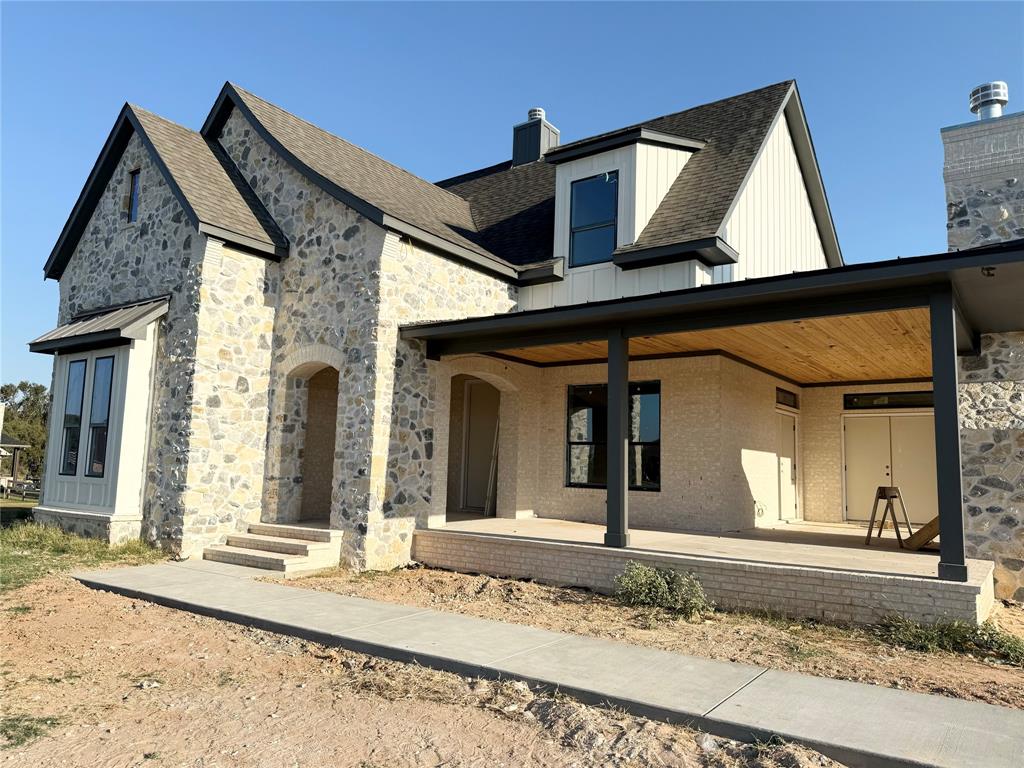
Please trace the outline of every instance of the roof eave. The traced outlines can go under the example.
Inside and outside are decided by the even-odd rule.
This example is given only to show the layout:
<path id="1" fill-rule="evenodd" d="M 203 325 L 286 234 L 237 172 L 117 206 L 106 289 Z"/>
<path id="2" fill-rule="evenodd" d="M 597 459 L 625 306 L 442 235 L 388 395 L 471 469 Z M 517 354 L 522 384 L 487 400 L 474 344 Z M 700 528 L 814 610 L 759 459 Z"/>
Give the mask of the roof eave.
<path id="1" fill-rule="evenodd" d="M 544 161 L 553 164 L 558 164 L 638 143 L 647 144 L 694 152 L 704 148 L 708 142 L 701 140 L 674 135 L 642 127 L 635 127 L 592 139 L 585 139 L 550 150 L 544 155 Z"/>
<path id="2" fill-rule="evenodd" d="M 719 236 L 710 237 L 653 247 L 628 250 L 618 250 L 613 253 L 613 263 L 623 270 L 628 270 L 677 262 L 693 258 L 710 267 L 723 266 L 736 263 L 739 257 L 739 253 Z"/>

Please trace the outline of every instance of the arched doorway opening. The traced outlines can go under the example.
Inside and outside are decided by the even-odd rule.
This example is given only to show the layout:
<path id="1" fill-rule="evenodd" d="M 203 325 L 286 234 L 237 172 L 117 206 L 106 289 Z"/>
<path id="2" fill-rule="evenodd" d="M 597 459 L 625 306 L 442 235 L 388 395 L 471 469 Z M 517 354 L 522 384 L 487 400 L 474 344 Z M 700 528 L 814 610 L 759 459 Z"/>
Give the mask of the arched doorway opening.
<path id="1" fill-rule="evenodd" d="M 467 375 L 458 375 L 451 378 L 448 487 L 446 517 L 449 521 L 474 516 L 495 516 L 497 507 L 501 392 L 491 384 L 479 378 Z"/>
<path id="2" fill-rule="evenodd" d="M 300 451 L 301 491 L 298 519 L 302 521 L 329 521 L 330 517 L 333 483 L 339 379 L 339 371 L 329 365 L 308 376 L 306 380 L 306 413 L 303 421 L 304 433 Z"/>

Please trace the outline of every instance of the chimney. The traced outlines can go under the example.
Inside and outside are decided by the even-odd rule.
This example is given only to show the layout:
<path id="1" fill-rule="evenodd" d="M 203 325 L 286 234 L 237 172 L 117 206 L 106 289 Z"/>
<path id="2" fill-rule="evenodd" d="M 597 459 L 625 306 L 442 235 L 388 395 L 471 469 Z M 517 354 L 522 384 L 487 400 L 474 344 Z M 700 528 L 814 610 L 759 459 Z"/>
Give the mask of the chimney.
<path id="1" fill-rule="evenodd" d="M 527 121 L 513 127 L 513 148 L 512 165 L 517 166 L 538 160 L 550 149 L 559 145 L 559 131 L 545 119 L 545 109 L 538 107 L 529 109 Z"/>
<path id="2" fill-rule="evenodd" d="M 943 128 L 941 132 L 944 149 L 943 175 L 946 191 L 948 248 L 958 250 L 1024 237 L 1024 211 L 1018 203 L 1024 193 L 1024 157 L 1019 149 L 1024 146 L 1024 112 L 1002 114 L 1008 99 L 1008 85 L 1000 80 L 978 86 L 970 92 L 970 110 L 978 115 L 978 120 Z"/>
<path id="3" fill-rule="evenodd" d="M 1008 103 L 1008 88 L 1006 83 L 1002 81 L 992 81 L 978 86 L 970 92 L 970 112 L 977 114 L 979 120 L 1001 117 L 1003 113 L 1003 107 Z"/>

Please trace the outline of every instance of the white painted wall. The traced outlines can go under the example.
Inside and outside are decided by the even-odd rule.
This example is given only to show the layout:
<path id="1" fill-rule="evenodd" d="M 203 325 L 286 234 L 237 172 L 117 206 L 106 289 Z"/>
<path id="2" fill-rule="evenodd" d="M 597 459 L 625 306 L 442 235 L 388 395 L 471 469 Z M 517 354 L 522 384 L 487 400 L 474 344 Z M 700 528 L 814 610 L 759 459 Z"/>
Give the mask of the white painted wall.
<path id="1" fill-rule="evenodd" d="M 824 268 L 827 264 L 787 122 L 782 116 L 769 134 L 767 141 L 726 222 L 724 239 L 740 254 L 738 264 L 714 268 L 713 282 L 726 282 Z"/>
<path id="2" fill-rule="evenodd" d="M 619 172 L 619 194 L 617 214 L 617 247 L 632 244 L 648 223 L 692 153 L 684 150 L 641 144 L 635 144 L 558 165 L 556 176 L 555 232 L 553 254 L 566 260 L 566 278 L 561 282 L 521 288 L 519 309 L 525 310 L 567 305 L 694 287 L 698 278 L 694 262 L 623 271 L 610 262 L 573 268 L 568 267 L 571 189 L 572 182 L 610 171 Z"/>
<path id="3" fill-rule="evenodd" d="M 53 403 L 49 424 L 49 445 L 53 448 L 47 451 L 41 508 L 45 510 L 80 512 L 107 515 L 121 519 L 141 519 L 141 498 L 147 448 L 156 327 L 155 321 L 148 326 L 146 338 L 130 344 L 87 352 L 56 355 Z M 114 357 L 110 403 L 105 471 L 103 477 L 89 477 L 85 475 L 89 438 L 88 431 L 96 358 Z M 86 360 L 86 376 L 77 472 L 74 476 L 59 474 L 62 454 L 63 420 L 69 363 L 79 360 Z"/>

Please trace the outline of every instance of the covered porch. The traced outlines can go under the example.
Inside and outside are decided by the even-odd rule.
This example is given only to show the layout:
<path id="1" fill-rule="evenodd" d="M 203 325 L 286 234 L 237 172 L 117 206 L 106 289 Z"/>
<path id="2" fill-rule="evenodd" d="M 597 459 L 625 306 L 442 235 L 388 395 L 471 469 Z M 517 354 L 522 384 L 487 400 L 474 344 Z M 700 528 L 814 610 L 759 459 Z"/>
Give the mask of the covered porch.
<path id="1" fill-rule="evenodd" d="M 437 492 L 427 529 L 416 532 L 415 558 L 447 567 L 520 575 L 607 589 L 627 559 L 650 559 L 703 574 L 723 604 L 853 620 L 895 612 L 922 618 L 984 619 L 992 603 L 992 565 L 966 558 L 958 412 L 958 355 L 977 354 L 980 333 L 1003 331 L 1015 325 L 1012 279 L 992 281 L 993 272 L 1020 277 L 1020 253 L 998 248 L 851 267 L 492 317 L 403 328 L 403 338 L 425 341 L 439 388 L 434 464 L 438 482 L 464 467 L 447 464 L 459 435 L 449 434 L 448 383 L 457 375 L 489 382 L 500 392 L 500 427 L 494 430 L 493 497 L 480 511 L 492 519 L 462 520 Z M 824 529 L 809 522 L 866 522 L 875 487 L 905 484 L 915 486 L 915 527 L 937 520 L 937 553 L 909 552 L 863 542 L 864 528 Z M 891 443 L 876 470 L 852 483 L 847 468 L 847 424 L 864 398 Z M 660 430 L 652 459 L 643 449 L 654 443 L 638 438 L 638 384 L 657 383 Z M 600 386 L 603 400 L 581 416 L 586 436 L 600 423 L 602 438 L 575 439 L 573 384 Z M 911 416 L 918 442 L 899 459 L 913 467 L 896 483 L 896 420 Z M 792 416 L 798 443 L 787 449 L 775 444 L 777 416 Z M 791 472 L 794 514 L 786 515 L 781 476 Z M 587 451 L 579 484 L 575 455 L 580 443 Z M 604 511 L 596 519 L 592 505 L 599 499 Z M 908 598 L 892 603 L 893 588 Z"/>

